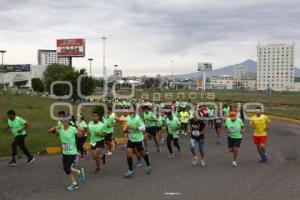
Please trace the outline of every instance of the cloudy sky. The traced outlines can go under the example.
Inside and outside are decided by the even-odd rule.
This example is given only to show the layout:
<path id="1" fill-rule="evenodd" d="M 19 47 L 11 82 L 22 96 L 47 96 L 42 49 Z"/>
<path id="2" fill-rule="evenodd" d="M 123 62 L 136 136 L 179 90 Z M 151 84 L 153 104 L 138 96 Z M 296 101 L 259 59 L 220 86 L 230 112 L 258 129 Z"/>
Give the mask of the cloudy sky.
<path id="1" fill-rule="evenodd" d="M 300 66 L 300 53 L 297 48 L 300 44 L 300 0 L 294 0 L 199 0 L 71 0 L 0 0 L 0 49 L 6 49 L 5 62 L 12 64 L 37 64 L 37 49 L 55 49 L 57 38 L 74 38 L 82 37 L 86 39 L 86 58 L 76 58 L 73 62 L 76 67 L 88 67 L 87 57 L 94 58 L 94 71 L 100 75 L 102 71 L 102 36 L 107 36 L 107 66 L 111 72 L 115 63 L 119 65 L 126 75 L 138 75 L 143 74 L 154 75 L 158 73 L 165 74 L 171 72 L 171 59 L 175 60 L 175 74 L 194 72 L 198 62 L 212 62 L 216 68 L 241 62 L 247 59 L 256 59 L 256 47 L 258 42 L 265 43 L 296 43 L 296 66 Z"/>

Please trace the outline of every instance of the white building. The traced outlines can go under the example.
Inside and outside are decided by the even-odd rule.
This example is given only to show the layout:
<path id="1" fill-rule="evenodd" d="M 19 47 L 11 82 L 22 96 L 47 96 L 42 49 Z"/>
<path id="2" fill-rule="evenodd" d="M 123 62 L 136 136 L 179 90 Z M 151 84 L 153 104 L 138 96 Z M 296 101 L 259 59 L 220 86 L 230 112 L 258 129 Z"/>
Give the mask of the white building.
<path id="1" fill-rule="evenodd" d="M 236 65 L 234 68 L 234 78 L 235 80 L 239 80 L 246 79 L 247 77 L 247 66 L 243 65 Z"/>
<path id="2" fill-rule="evenodd" d="M 212 76 L 211 79 L 211 88 L 214 89 L 233 89 L 234 84 L 234 80 L 233 76 L 229 75 L 223 75 L 219 76 Z"/>
<path id="3" fill-rule="evenodd" d="M 57 57 L 57 53 L 56 50 L 38 50 L 38 65 L 48 65 L 55 64 L 70 65 L 70 61 L 69 58 L 65 57 Z"/>
<path id="4" fill-rule="evenodd" d="M 294 81 L 295 77 L 295 68 L 294 63 L 295 57 L 295 43 L 291 44 L 272 44 L 262 45 L 258 44 L 257 49 L 257 90 L 265 90 L 269 88 L 276 91 L 285 91 L 294 90 L 295 85 Z"/>
<path id="5" fill-rule="evenodd" d="M 47 65 L 30 65 L 30 71 L 20 72 L 14 72 L 0 73 L 0 83 L 1 85 L 4 83 L 9 85 L 9 87 L 14 87 L 18 83 L 22 82 L 22 86 L 31 88 L 31 79 L 34 78 L 38 78 L 42 79 L 43 78 L 43 74 L 47 67 Z"/>

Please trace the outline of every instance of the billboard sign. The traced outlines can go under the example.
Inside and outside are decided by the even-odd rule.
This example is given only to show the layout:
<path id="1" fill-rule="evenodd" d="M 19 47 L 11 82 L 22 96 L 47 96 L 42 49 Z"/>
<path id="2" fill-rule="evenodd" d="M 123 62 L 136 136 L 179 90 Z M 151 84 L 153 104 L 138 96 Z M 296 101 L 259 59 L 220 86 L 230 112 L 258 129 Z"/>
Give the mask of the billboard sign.
<path id="1" fill-rule="evenodd" d="M 0 65 L 0 71 L 1 73 L 16 72 L 30 72 L 30 64 L 24 64 L 22 65 Z"/>
<path id="2" fill-rule="evenodd" d="M 85 55 L 85 40 L 81 38 L 77 38 L 79 39 L 57 39 L 57 56 L 60 57 L 84 57 Z"/>
<path id="3" fill-rule="evenodd" d="M 198 63 L 198 71 L 203 71 L 207 72 L 208 71 L 212 71 L 212 63 Z"/>

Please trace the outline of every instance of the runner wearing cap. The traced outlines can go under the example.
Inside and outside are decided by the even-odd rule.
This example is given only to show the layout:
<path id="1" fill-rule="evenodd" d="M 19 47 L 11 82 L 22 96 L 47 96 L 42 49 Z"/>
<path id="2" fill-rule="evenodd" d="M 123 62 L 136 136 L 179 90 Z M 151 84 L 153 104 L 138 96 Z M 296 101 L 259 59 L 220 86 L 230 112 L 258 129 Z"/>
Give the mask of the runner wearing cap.
<path id="1" fill-rule="evenodd" d="M 256 113 L 255 115 L 251 117 L 250 123 L 254 128 L 253 141 L 257 148 L 258 153 L 259 153 L 261 158 L 260 162 L 266 162 L 268 161 L 268 157 L 266 151 L 266 147 L 265 147 L 267 140 L 267 131 L 269 130 L 270 126 L 270 121 L 268 117 L 262 113 L 261 107 L 257 107 L 256 109 Z"/>
<path id="2" fill-rule="evenodd" d="M 64 116 L 66 117 L 62 118 L 63 127 L 59 126 L 54 127 L 48 130 L 48 134 L 53 134 L 58 133 L 61 141 L 62 146 L 63 168 L 65 172 L 68 176 L 70 179 L 72 183 L 67 188 L 68 191 L 79 189 L 79 188 L 78 184 L 74 175 L 77 175 L 81 182 L 83 182 L 85 178 L 85 175 L 83 167 L 79 169 L 75 167 L 76 158 L 78 154 L 77 148 L 76 145 L 76 135 L 80 136 L 81 133 L 77 131 L 76 127 L 70 126 L 70 121 L 71 117 L 69 116 Z"/>
<path id="3" fill-rule="evenodd" d="M 232 164 L 235 168 L 237 165 L 237 161 L 238 153 L 241 143 L 242 139 L 242 135 L 244 131 L 244 125 L 241 119 L 237 118 L 237 113 L 235 112 L 230 112 L 229 116 L 230 117 L 226 120 L 225 125 L 227 131 L 228 141 L 228 146 L 229 150 L 233 155 L 233 160 Z"/>

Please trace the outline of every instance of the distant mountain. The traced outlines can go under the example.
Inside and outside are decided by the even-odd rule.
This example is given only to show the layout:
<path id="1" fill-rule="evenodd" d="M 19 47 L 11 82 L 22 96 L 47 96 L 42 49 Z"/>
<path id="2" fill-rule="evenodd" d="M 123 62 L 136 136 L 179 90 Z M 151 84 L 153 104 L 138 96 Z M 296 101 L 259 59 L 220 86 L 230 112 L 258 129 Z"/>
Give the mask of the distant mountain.
<path id="1" fill-rule="evenodd" d="M 244 62 L 232 65 L 231 65 L 216 69 L 211 72 L 207 73 L 207 76 L 218 75 L 233 75 L 234 73 L 234 67 L 238 65 L 243 65 L 247 66 L 247 69 L 248 73 L 256 73 L 257 62 L 253 60 L 249 59 L 245 61 Z M 187 74 L 174 75 L 175 80 L 176 79 L 197 79 L 202 77 L 202 73 L 196 72 Z M 296 77 L 300 77 L 300 69 L 296 67 L 295 71 L 295 75 Z M 171 77 L 170 75 L 166 77 Z"/>

